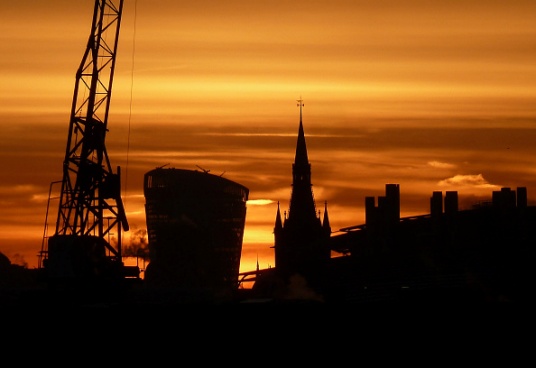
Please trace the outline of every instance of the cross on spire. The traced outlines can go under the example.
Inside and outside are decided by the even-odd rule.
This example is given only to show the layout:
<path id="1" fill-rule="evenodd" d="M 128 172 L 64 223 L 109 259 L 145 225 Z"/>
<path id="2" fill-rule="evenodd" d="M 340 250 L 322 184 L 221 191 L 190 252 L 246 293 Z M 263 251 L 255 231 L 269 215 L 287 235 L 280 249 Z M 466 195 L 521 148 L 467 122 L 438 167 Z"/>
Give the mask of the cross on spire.
<path id="1" fill-rule="evenodd" d="M 303 100 L 300 95 L 300 99 L 297 100 L 298 104 L 296 105 L 300 107 L 300 124 L 302 121 L 302 110 L 304 105 Z"/>

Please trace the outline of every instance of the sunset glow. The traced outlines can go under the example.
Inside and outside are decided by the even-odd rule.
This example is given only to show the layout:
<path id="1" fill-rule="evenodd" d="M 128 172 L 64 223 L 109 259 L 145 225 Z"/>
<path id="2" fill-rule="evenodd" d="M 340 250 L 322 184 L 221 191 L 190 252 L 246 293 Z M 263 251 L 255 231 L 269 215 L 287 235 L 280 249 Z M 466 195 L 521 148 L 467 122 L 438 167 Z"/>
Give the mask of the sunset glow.
<path id="1" fill-rule="evenodd" d="M 402 217 L 429 213 L 429 199 L 433 191 L 458 190 L 461 207 L 491 198 L 492 191 L 505 187 L 527 187 L 529 204 L 536 204 L 536 6 L 535 0 L 499 2 L 469 0 L 461 2 L 332 0 L 328 1 L 229 1 L 125 0 L 107 139 L 107 150 L 113 166 L 122 166 L 123 196 L 131 229 L 145 229 L 143 174 L 159 166 L 196 170 L 200 167 L 244 185 L 250 190 L 242 256 L 242 271 L 273 266 L 273 229 L 278 202 L 282 211 L 288 210 L 299 117 L 296 99 L 304 98 L 303 120 L 317 210 L 323 212 L 326 201 L 333 231 L 364 222 L 364 197 L 384 195 L 385 183 L 400 183 Z M 94 0 L 56 0 L 44 2 L 21 0 L 1 3 L 0 46 L 0 162 L 3 173 L 0 185 L 0 250 L 14 262 L 36 268 L 44 229 L 50 183 L 61 178 L 75 77 L 89 34 Z M 58 209 L 52 201 L 49 214 L 54 220 Z"/>

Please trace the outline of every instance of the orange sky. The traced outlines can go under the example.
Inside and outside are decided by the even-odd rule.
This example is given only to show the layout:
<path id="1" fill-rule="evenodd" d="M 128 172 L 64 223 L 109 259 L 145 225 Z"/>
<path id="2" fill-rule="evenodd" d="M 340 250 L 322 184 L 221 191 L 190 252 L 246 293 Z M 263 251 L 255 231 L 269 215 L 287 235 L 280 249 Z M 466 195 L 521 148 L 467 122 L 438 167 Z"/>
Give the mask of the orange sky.
<path id="1" fill-rule="evenodd" d="M 304 98 L 303 118 L 317 206 L 321 211 L 326 200 L 333 230 L 364 222 L 364 196 L 382 196 L 386 183 L 400 183 L 402 216 L 429 213 L 429 199 L 433 190 L 458 190 L 461 207 L 490 197 L 499 187 L 527 186 L 530 204 L 536 204 L 536 1 L 340 1 L 238 1 L 125 0 L 106 146 L 113 166 L 122 166 L 124 200 L 132 234 L 145 227 L 143 173 L 161 165 L 195 170 L 198 166 L 247 186 L 250 192 L 241 270 L 252 270 L 258 257 L 261 269 L 273 265 L 272 233 L 278 201 L 287 210 L 299 117 L 295 99 Z M 50 182 L 61 179 L 75 77 L 90 31 L 94 0 L 19 0 L 0 3 L 0 169 L 0 250 L 15 263 L 36 267 L 42 240 Z M 55 218 L 57 207 L 49 209 Z"/>

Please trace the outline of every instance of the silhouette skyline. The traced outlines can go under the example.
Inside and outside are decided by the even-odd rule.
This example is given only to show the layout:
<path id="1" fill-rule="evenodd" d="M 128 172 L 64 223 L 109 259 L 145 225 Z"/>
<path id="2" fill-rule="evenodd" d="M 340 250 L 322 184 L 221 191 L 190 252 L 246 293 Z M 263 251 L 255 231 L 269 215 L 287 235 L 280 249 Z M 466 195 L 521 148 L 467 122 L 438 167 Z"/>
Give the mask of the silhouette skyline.
<path id="1" fill-rule="evenodd" d="M 292 187 L 289 211 L 282 216 L 278 205 L 274 229 L 275 267 L 243 273 L 254 277 L 252 290 L 241 294 L 237 280 L 248 188 L 207 172 L 158 168 L 147 173 L 144 182 L 151 255 L 149 277 L 139 283 L 126 283 L 126 288 L 98 283 L 96 289 L 86 289 L 86 278 L 57 293 L 55 280 L 44 274 L 24 273 L 20 266 L 11 265 L 9 259 L 0 253 L 0 286 L 11 294 L 7 299 L 2 290 L 0 301 L 9 305 L 54 305 L 67 303 L 76 306 L 108 305 L 167 306 L 204 303 L 218 304 L 251 302 L 292 303 L 346 303 L 409 302 L 413 303 L 522 302 L 532 301 L 530 291 L 536 278 L 532 265 L 536 259 L 536 206 L 528 206 L 526 187 L 517 187 L 515 191 L 505 187 L 493 192 L 491 201 L 477 203 L 469 210 L 459 210 L 457 191 L 434 191 L 430 199 L 430 213 L 412 217 L 400 218 L 400 185 L 392 183 L 385 184 L 385 196 L 365 196 L 365 224 L 340 229 L 346 234 L 332 237 L 326 202 L 322 221 L 316 209 L 302 117 L 303 100 L 299 98 L 300 116 L 295 158 L 292 167 Z M 234 254 L 224 255 L 232 246 Z M 332 251 L 343 255 L 333 257 Z M 40 289 L 43 281 L 48 288 Z M 234 234 L 229 240 L 225 234 Z"/>
<path id="2" fill-rule="evenodd" d="M 120 39 L 107 145 L 114 165 L 122 166 L 124 204 L 131 229 L 123 238 L 126 243 L 139 241 L 145 227 L 142 187 L 143 172 L 165 164 L 193 170 L 197 165 L 246 185 L 251 191 L 245 228 L 242 271 L 273 265 L 273 220 L 278 200 L 282 209 L 288 208 L 289 170 L 295 138 L 295 97 L 302 95 L 308 102 L 303 114 L 307 125 L 309 159 L 314 168 L 314 193 L 319 205 L 328 202 L 332 231 L 366 222 L 364 196 L 382 196 L 385 182 L 401 185 L 401 217 L 428 213 L 431 191 L 457 190 L 460 208 L 467 208 L 503 187 L 527 187 L 529 205 L 534 203 L 535 183 L 534 164 L 536 72 L 534 49 L 536 14 L 534 1 L 495 3 L 473 1 L 456 4 L 431 4 L 427 7 L 393 1 L 378 5 L 339 0 L 327 4 L 299 2 L 292 7 L 282 0 L 264 4 L 236 1 L 224 5 L 154 0 L 134 6 L 126 3 Z M 0 146 L 0 165 L 4 173 L 0 191 L 0 251 L 15 263 L 35 267 L 41 243 L 50 182 L 61 179 L 74 74 L 87 40 L 92 3 L 61 1 L 39 3 L 24 1 L 0 3 L 5 22 L 0 45 L 0 122 L 4 128 Z"/>

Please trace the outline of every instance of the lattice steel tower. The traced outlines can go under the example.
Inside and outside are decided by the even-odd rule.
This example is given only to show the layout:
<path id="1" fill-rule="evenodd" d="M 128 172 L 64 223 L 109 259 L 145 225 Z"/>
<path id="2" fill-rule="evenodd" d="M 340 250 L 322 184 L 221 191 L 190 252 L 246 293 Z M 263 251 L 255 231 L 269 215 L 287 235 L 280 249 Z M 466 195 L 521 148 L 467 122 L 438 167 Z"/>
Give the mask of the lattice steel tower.
<path id="1" fill-rule="evenodd" d="M 123 0 L 96 0 L 90 34 L 85 52 L 77 72 L 63 170 L 60 199 L 54 235 L 46 241 L 42 250 L 45 268 L 49 269 L 49 275 L 61 277 L 101 275 L 122 266 L 121 243 L 121 232 L 129 230 L 121 197 L 120 167 L 114 174 L 107 152 L 105 143 L 116 58 L 123 4 Z M 105 239 L 112 234 L 117 235 L 117 243 L 113 246 Z"/>

